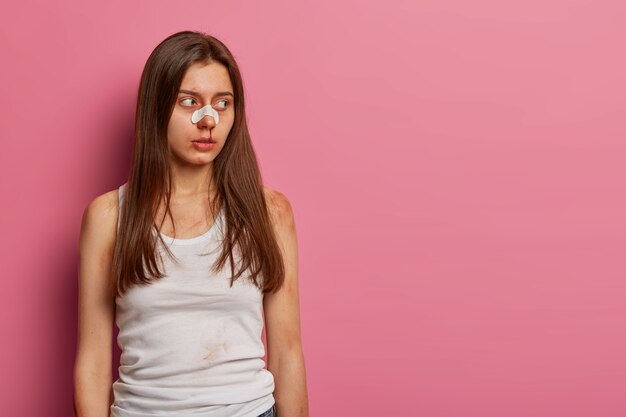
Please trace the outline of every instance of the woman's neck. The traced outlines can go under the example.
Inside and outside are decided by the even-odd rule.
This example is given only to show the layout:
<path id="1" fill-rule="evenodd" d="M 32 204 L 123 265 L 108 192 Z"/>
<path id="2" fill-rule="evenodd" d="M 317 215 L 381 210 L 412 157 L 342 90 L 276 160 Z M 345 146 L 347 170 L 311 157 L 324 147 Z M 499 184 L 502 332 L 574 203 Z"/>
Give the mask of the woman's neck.
<path id="1" fill-rule="evenodd" d="M 214 184 L 212 184 L 212 165 L 200 167 L 189 167 L 173 166 L 171 172 L 171 191 L 172 197 L 182 197 L 182 198 L 195 196 L 201 194 L 208 194 L 213 196 L 216 190 Z"/>

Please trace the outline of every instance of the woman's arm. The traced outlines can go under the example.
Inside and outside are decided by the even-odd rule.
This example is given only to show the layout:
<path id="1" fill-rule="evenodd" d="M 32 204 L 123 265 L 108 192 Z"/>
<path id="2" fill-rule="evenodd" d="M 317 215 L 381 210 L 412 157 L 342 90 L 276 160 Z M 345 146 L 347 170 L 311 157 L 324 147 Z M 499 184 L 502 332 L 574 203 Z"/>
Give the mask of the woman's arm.
<path id="1" fill-rule="evenodd" d="M 110 277 L 112 253 L 116 233 L 117 217 L 117 190 L 96 197 L 85 209 L 82 220 L 79 245 L 80 255 L 78 305 L 78 336 L 77 351 L 73 375 L 74 381 L 74 414 L 78 417 L 109 417 L 112 376 L 112 339 L 115 303 L 108 291 Z"/>
<path id="2" fill-rule="evenodd" d="M 284 195 L 266 188 L 266 192 L 269 196 L 268 200 L 272 214 L 274 225 L 285 264 L 285 282 L 277 293 L 264 295 L 264 311 L 267 343 L 268 347 L 268 370 L 273 374 L 275 382 L 274 396 L 276 400 L 277 413 L 279 417 L 308 417 L 308 401 L 304 357 L 302 349 L 300 330 L 300 318 L 298 280 L 298 256 L 297 241 L 294 218 L 290 203 Z"/>

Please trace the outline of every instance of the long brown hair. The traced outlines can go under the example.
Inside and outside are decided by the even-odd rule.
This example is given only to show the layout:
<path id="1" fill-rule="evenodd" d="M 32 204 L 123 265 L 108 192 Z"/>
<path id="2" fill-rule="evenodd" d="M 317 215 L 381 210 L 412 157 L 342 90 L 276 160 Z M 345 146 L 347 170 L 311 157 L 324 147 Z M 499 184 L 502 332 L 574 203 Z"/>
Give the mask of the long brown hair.
<path id="1" fill-rule="evenodd" d="M 284 281 L 285 269 L 279 246 L 273 230 L 260 172 L 248 129 L 246 120 L 242 77 L 233 55 L 221 41 L 205 33 L 193 31 L 184 31 L 173 34 L 162 41 L 149 56 L 142 73 L 138 93 L 135 118 L 135 140 L 131 168 L 124 200 L 122 206 L 113 258 L 112 296 L 122 296 L 127 289 L 134 285 L 145 285 L 165 276 L 156 260 L 163 261 L 155 247 L 158 241 L 163 242 L 155 222 L 155 215 L 160 203 L 165 201 L 165 212 L 170 214 L 171 176 L 169 161 L 167 129 L 182 80 L 188 68 L 198 62 L 218 62 L 227 68 L 233 88 L 235 113 L 233 125 L 221 151 L 213 161 L 210 189 L 216 192 L 209 209 L 216 214 L 218 207 L 223 208 L 226 227 L 221 252 L 211 270 L 216 272 L 222 269 L 228 258 L 232 275 L 231 284 L 245 271 L 249 271 L 249 278 L 265 293 L 278 290 Z M 235 271 L 234 249 L 238 255 L 240 269 Z M 168 255 L 173 256 L 166 244 Z"/>

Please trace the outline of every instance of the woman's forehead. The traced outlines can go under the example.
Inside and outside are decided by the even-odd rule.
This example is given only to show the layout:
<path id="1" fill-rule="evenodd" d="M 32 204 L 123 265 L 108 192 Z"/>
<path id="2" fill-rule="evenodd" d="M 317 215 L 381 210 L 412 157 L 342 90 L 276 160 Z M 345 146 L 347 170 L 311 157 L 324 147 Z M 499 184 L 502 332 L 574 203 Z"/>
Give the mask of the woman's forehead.
<path id="1" fill-rule="evenodd" d="M 208 64 L 202 63 L 197 63 L 190 66 L 187 70 L 181 84 L 181 89 L 196 92 L 201 95 L 216 91 L 232 91 L 232 86 L 229 74 L 226 68 L 221 64 L 216 62 L 212 62 Z"/>

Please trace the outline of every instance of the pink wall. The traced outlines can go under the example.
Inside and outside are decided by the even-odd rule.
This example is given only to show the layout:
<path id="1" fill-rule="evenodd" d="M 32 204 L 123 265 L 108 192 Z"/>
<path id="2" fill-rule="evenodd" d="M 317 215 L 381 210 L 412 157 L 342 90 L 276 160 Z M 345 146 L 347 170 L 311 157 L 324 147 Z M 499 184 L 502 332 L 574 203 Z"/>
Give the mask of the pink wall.
<path id="1" fill-rule="evenodd" d="M 246 84 L 251 130 L 267 184 L 287 194 L 294 208 L 299 231 L 302 322 L 312 416 L 543 417 L 626 416 L 626 270 L 625 73 L 626 5 L 623 1 L 541 0 L 506 2 L 491 0 L 429 0 L 280 2 L 276 1 L 72 2 L 21 1 L 2 6 L 0 25 L 3 59 L 0 67 L 2 150 L 0 157 L 2 289 L 0 293 L 3 416 L 71 416 L 72 369 L 75 352 L 78 236 L 83 208 L 94 196 L 115 188 L 127 179 L 136 88 L 142 67 L 155 44 L 171 33 L 185 29 L 204 29 L 224 40 L 238 58 Z"/>

